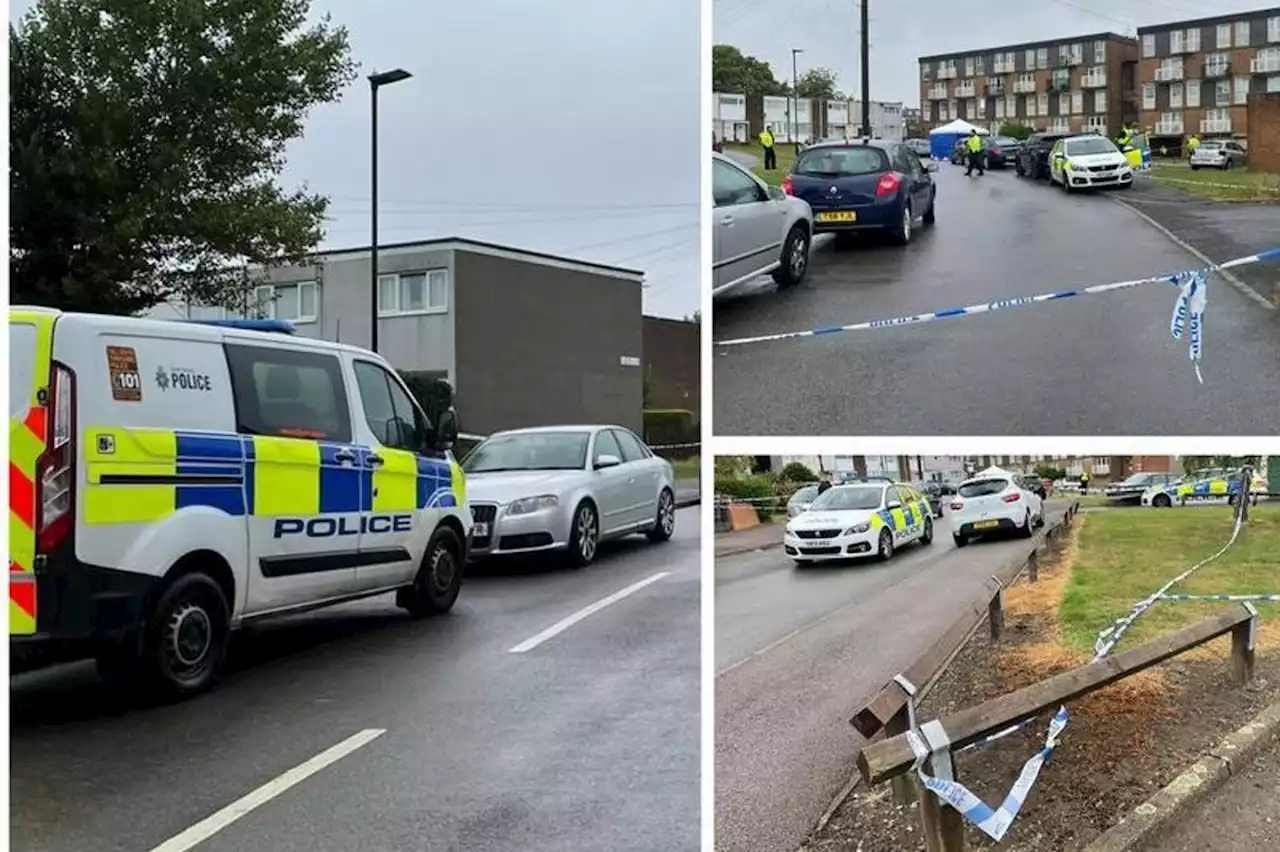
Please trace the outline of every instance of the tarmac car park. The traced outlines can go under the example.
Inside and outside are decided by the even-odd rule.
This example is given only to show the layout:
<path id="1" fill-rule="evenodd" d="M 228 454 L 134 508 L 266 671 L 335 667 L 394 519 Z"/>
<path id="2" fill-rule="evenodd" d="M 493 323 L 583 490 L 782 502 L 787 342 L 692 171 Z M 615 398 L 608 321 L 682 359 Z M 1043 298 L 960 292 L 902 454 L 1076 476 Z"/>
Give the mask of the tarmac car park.
<path id="1" fill-rule="evenodd" d="M 832 486 L 816 498 L 807 510 L 788 520 L 783 537 L 784 552 L 801 568 L 817 561 L 826 562 L 873 556 L 888 560 L 897 547 L 915 541 L 927 546 L 933 539 L 933 519 L 928 499 L 908 484 L 889 481 L 864 481 Z"/>

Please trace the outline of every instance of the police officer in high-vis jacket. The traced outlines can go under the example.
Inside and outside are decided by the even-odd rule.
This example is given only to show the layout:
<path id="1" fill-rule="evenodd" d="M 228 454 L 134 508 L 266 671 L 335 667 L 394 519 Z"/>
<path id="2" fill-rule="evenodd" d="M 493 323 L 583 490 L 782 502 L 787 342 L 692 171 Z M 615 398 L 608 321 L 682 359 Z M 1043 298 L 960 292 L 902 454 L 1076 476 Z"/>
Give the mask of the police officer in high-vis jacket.
<path id="1" fill-rule="evenodd" d="M 770 128 L 766 127 L 759 133 L 759 140 L 763 150 L 765 170 L 773 170 L 777 168 L 776 154 L 775 149 L 775 140 Z"/>
<path id="2" fill-rule="evenodd" d="M 982 140 L 975 128 L 966 141 L 966 147 L 968 162 L 968 167 L 965 174 L 971 176 L 974 168 L 977 167 L 980 177 L 985 173 L 984 164 L 985 155 Z"/>

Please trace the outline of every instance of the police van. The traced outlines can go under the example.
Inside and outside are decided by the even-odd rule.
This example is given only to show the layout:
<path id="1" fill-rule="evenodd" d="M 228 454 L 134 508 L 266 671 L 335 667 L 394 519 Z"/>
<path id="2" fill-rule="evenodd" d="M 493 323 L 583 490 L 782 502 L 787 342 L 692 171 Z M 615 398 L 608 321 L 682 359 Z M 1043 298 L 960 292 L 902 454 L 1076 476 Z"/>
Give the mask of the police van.
<path id="1" fill-rule="evenodd" d="M 209 687 L 226 650 L 231 632 L 253 621 L 394 591 L 397 604 L 415 617 L 446 613 L 458 597 L 472 523 L 462 471 L 450 452 L 458 430 L 452 410 L 432 424 L 392 368 L 377 355 L 357 347 L 292 336 L 290 324 L 276 321 L 183 322 L 73 313 L 16 305 L 10 309 L 10 633 L 12 657 L 93 656 L 105 676 L 182 695 Z"/>

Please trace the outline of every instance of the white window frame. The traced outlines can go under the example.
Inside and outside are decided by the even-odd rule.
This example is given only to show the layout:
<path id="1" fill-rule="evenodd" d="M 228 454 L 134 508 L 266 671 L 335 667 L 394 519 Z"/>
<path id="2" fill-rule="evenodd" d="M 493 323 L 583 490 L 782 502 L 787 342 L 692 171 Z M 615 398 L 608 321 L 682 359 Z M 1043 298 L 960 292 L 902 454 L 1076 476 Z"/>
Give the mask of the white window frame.
<path id="1" fill-rule="evenodd" d="M 1024 109 L 1026 117 L 1030 118 L 1037 117 L 1037 107 L 1038 99 L 1033 95 L 1026 95 L 1024 99 Z"/>
<path id="2" fill-rule="evenodd" d="M 318 321 L 319 313 L 319 289 L 317 281 L 300 281 L 256 286 L 254 292 L 256 308 L 266 314 L 267 318 L 282 319 L 298 324 L 314 323 Z M 281 298 L 281 291 L 290 290 L 296 292 L 297 306 L 296 317 L 281 317 L 277 307 Z M 304 289 L 310 289 L 312 294 L 313 312 L 309 314 L 302 314 L 302 296 Z"/>
<path id="3" fill-rule="evenodd" d="M 1037 95 L 1038 103 L 1038 111 L 1041 116 L 1049 116 L 1049 96 L 1047 92 L 1042 92 Z"/>
<path id="4" fill-rule="evenodd" d="M 1269 43 L 1280 42 L 1280 16 L 1274 16 L 1268 18 L 1266 22 L 1266 41 Z"/>
<path id="5" fill-rule="evenodd" d="M 1217 25 L 1216 32 L 1216 48 L 1219 50 L 1229 50 L 1232 46 L 1232 25 L 1229 23 Z"/>
<path id="6" fill-rule="evenodd" d="M 447 314 L 449 309 L 449 273 L 448 268 L 436 268 L 383 274 L 378 277 L 378 317 L 391 317 Z M 423 291 L 424 303 L 422 308 L 406 308 L 402 306 L 405 290 L 405 278 L 423 276 Z M 442 281 L 443 294 L 441 303 L 433 304 L 431 300 L 431 286 L 433 277 Z M 383 284 L 394 280 L 394 305 L 385 305 Z"/>
<path id="7" fill-rule="evenodd" d="M 1182 83 L 1172 83 L 1169 87 L 1169 109 L 1183 109 L 1183 98 L 1184 92 Z"/>
<path id="8" fill-rule="evenodd" d="M 974 76 L 974 61 L 972 57 L 968 57 L 964 59 L 964 77 L 969 78 Z"/>
<path id="9" fill-rule="evenodd" d="M 1017 111 L 1018 95 L 1011 94 L 1006 96 L 1006 117 L 1011 119 L 1017 117 Z"/>
<path id="10" fill-rule="evenodd" d="M 1201 108 L 1201 95 L 1202 81 L 1198 79 L 1184 81 L 1184 99 L 1186 108 L 1191 109 Z"/>
<path id="11" fill-rule="evenodd" d="M 1085 99 L 1083 90 L 1074 90 L 1071 92 L 1072 104 L 1072 114 L 1083 114 L 1085 111 Z"/>
<path id="12" fill-rule="evenodd" d="M 1201 32 L 1200 28 L 1197 27 L 1186 30 L 1184 38 L 1187 53 L 1199 53 L 1201 50 Z"/>
<path id="13" fill-rule="evenodd" d="M 1144 34 L 1142 37 L 1141 52 L 1142 58 L 1153 58 L 1156 52 L 1155 47 L 1155 34 Z"/>
<path id="14" fill-rule="evenodd" d="M 1035 49 L 1026 49 L 1024 52 L 1025 69 L 1029 71 L 1035 69 L 1036 63 L 1037 53 Z"/>
<path id="15" fill-rule="evenodd" d="M 1064 92 L 1058 95 L 1058 115 L 1064 117 L 1070 115 L 1071 111 L 1072 100 L 1070 92 Z"/>
<path id="16" fill-rule="evenodd" d="M 1094 42 L 1094 64 L 1103 66 L 1106 62 L 1107 42 L 1103 40 L 1099 40 Z"/>
<path id="17" fill-rule="evenodd" d="M 1144 83 L 1142 87 L 1142 106 L 1144 110 L 1152 110 L 1156 109 L 1156 85 L 1153 83 Z"/>
<path id="18" fill-rule="evenodd" d="M 1228 107 L 1231 103 L 1233 86 L 1231 79 L 1220 79 L 1215 80 L 1214 107 Z"/>
<path id="19" fill-rule="evenodd" d="M 1211 72 L 1216 76 L 1220 76 L 1229 64 L 1229 54 L 1224 52 L 1214 52 L 1205 56 L 1206 72 Z"/>
<path id="20" fill-rule="evenodd" d="M 1098 89 L 1093 91 L 1093 113 L 1106 113 L 1108 104 L 1107 89 Z"/>
<path id="21" fill-rule="evenodd" d="M 1170 52 L 1175 54 L 1180 53 L 1185 49 L 1185 35 L 1184 31 L 1178 30 L 1173 30 L 1169 32 L 1169 46 Z"/>
<path id="22" fill-rule="evenodd" d="M 1251 76 L 1235 76 L 1232 81 L 1232 105 L 1247 105 L 1250 91 Z"/>
<path id="23" fill-rule="evenodd" d="M 1047 69 L 1049 65 L 1048 47 L 1037 48 L 1035 59 L 1036 59 L 1034 67 L 1041 70 Z"/>
<path id="24" fill-rule="evenodd" d="M 1244 20 L 1235 22 L 1235 41 L 1237 46 L 1241 48 L 1245 48 L 1249 46 L 1250 40 L 1250 21 Z"/>
<path id="25" fill-rule="evenodd" d="M 994 117 L 997 119 L 1001 119 L 1005 118 L 1005 100 L 1002 98 L 996 98 L 994 106 Z"/>

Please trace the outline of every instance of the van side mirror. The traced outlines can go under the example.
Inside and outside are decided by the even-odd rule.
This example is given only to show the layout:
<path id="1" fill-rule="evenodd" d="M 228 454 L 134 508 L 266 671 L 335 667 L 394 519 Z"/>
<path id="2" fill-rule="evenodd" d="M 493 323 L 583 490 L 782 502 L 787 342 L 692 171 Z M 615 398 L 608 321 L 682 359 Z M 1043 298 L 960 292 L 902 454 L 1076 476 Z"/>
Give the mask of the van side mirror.
<path id="1" fill-rule="evenodd" d="M 429 442 L 433 445 L 431 449 L 441 451 L 452 449 L 458 438 L 459 431 L 457 418 L 455 410 L 451 408 L 442 412 L 438 417 L 438 421 L 435 426 L 434 435 L 429 438 Z"/>

